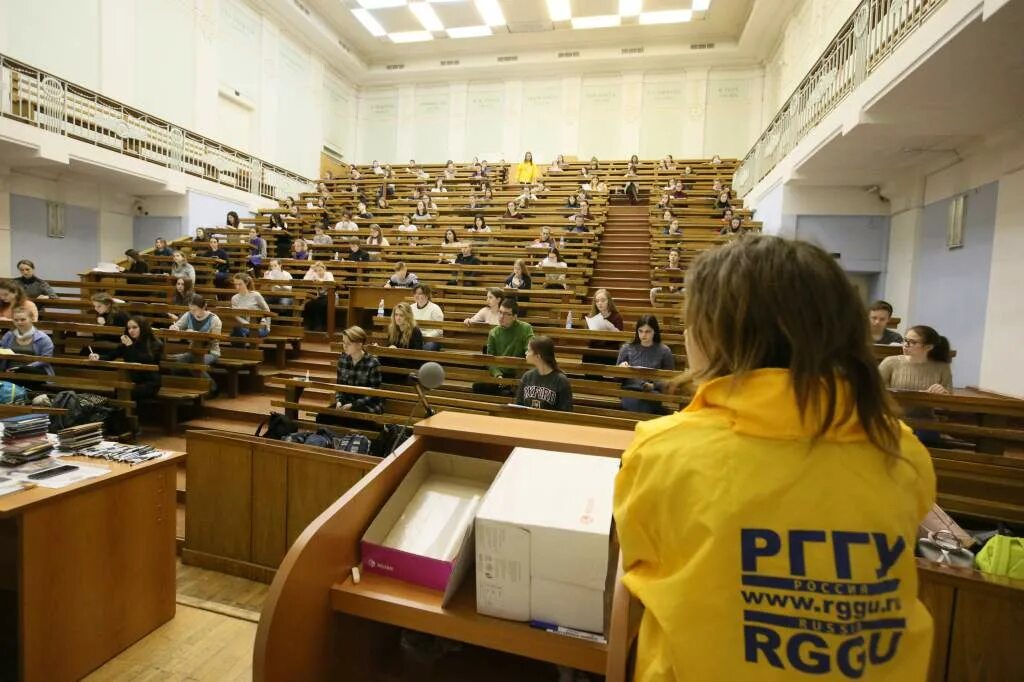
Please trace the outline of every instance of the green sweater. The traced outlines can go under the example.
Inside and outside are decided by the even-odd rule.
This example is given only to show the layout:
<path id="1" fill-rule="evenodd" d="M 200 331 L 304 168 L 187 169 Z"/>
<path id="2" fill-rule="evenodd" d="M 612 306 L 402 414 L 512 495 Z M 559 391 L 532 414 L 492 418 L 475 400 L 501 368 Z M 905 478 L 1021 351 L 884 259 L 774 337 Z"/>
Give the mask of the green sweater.
<path id="1" fill-rule="evenodd" d="M 516 320 L 508 329 L 499 325 L 492 328 L 488 334 L 487 347 L 487 354 L 497 356 L 525 357 L 529 339 L 534 336 L 532 326 L 528 323 Z M 490 371 L 493 376 L 515 377 L 517 371 L 512 368 L 491 367 Z"/>

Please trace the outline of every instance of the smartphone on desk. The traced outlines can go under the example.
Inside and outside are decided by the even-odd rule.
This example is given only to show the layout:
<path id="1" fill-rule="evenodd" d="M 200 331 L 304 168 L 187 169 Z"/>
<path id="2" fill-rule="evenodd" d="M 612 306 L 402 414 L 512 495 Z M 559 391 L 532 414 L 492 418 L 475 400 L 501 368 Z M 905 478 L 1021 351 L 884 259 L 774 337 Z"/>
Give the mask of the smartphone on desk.
<path id="1" fill-rule="evenodd" d="M 28 479 L 33 481 L 46 479 L 67 473 L 79 469 L 78 465 L 67 464 L 63 464 L 52 468 L 47 469 L 28 475 Z"/>

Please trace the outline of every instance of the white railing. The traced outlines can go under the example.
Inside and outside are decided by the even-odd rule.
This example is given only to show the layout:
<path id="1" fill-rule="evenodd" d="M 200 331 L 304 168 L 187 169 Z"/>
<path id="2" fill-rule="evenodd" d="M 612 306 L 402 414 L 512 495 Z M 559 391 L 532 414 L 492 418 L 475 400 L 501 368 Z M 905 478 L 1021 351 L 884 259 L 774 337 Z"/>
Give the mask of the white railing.
<path id="1" fill-rule="evenodd" d="M 279 199 L 314 189 L 311 180 L 129 107 L 0 54 L 0 115 L 64 136 L 118 152 L 125 155 L 271 199 Z"/>
<path id="2" fill-rule="evenodd" d="M 763 178 L 827 115 L 832 111 L 881 63 L 891 54 L 904 38 L 918 28 L 944 0 L 863 0 L 768 126 L 737 168 L 734 178 L 734 190 L 743 197 Z"/>

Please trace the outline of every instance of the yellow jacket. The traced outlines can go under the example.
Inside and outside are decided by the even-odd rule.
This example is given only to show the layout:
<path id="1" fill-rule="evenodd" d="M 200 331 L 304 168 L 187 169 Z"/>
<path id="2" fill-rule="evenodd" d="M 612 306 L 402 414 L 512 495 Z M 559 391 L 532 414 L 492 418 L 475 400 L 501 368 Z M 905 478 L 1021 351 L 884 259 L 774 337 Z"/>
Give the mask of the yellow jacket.
<path id="1" fill-rule="evenodd" d="M 846 680 L 925 681 L 932 639 L 932 619 L 917 598 L 917 572 L 913 554 L 917 528 L 935 500 L 935 478 L 929 454 L 905 425 L 901 427 L 901 460 L 887 455 L 870 444 L 854 413 L 811 444 L 815 427 L 801 423 L 787 369 L 766 369 L 750 373 L 737 388 L 731 376 L 702 384 L 689 407 L 679 413 L 639 424 L 616 481 L 614 511 L 626 571 L 625 584 L 647 608 L 641 626 L 635 679 L 639 682 L 781 680 Z M 846 387 L 839 395 L 839 415 L 849 399 Z"/>
<path id="2" fill-rule="evenodd" d="M 531 184 L 540 176 L 540 170 L 538 166 L 532 162 L 521 162 L 516 167 L 513 177 L 512 182 L 520 184 Z"/>

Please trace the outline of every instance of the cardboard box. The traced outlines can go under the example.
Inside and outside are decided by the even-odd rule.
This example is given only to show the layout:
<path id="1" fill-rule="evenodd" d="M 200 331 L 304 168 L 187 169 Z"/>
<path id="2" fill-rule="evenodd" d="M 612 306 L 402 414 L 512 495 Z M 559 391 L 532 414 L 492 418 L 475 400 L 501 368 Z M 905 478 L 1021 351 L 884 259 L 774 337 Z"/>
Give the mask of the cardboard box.
<path id="1" fill-rule="evenodd" d="M 609 550 L 614 482 L 620 464 L 619 459 L 522 448 L 514 449 L 481 504 L 476 519 L 476 553 L 477 611 L 482 614 L 522 621 L 533 620 L 594 632 L 604 632 L 605 596 L 609 573 Z"/>
<path id="2" fill-rule="evenodd" d="M 501 467 L 501 462 L 425 451 L 379 512 L 361 539 L 362 569 L 445 592 L 443 603 L 447 603 L 456 590 L 473 560 L 473 518 L 482 499 Z"/>

